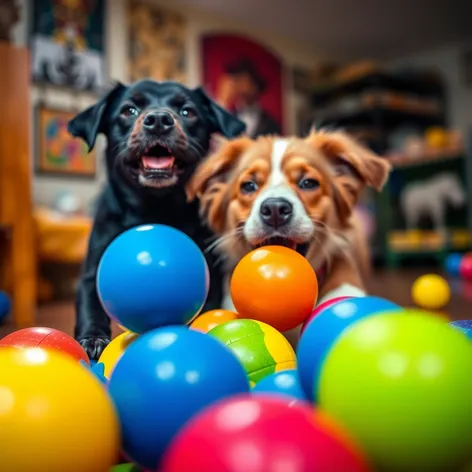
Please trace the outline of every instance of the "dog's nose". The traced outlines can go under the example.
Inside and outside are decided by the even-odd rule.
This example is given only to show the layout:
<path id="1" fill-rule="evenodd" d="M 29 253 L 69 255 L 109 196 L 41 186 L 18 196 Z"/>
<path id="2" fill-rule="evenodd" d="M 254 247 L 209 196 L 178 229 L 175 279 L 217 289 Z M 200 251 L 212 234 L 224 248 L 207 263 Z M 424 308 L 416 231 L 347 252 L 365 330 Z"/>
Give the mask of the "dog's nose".
<path id="1" fill-rule="evenodd" d="M 175 121 L 173 117 L 169 112 L 163 111 L 151 111 L 146 114 L 143 121 L 143 125 L 144 129 L 150 132 L 159 133 L 164 133 L 169 131 L 175 127 Z"/>
<path id="2" fill-rule="evenodd" d="M 291 203 L 284 198 L 268 198 L 261 204 L 260 211 L 260 215 L 263 222 L 267 225 L 276 228 L 280 227 L 289 223 L 293 214 L 293 207 Z"/>

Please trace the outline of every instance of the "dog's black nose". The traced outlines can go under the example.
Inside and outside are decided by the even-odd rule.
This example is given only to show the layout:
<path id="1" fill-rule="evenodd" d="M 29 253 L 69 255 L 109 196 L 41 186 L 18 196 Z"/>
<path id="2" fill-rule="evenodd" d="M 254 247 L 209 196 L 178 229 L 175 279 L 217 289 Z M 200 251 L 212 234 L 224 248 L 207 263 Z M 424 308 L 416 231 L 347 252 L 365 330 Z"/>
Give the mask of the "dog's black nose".
<path id="1" fill-rule="evenodd" d="M 169 131 L 175 127 L 175 121 L 173 117 L 169 112 L 165 111 L 149 111 L 145 116 L 143 122 L 143 128 L 147 131 L 157 133 L 164 133 Z"/>
<path id="2" fill-rule="evenodd" d="M 280 227 L 289 223 L 293 214 L 293 208 L 291 203 L 284 198 L 268 198 L 261 204 L 260 211 L 260 215 L 263 222 L 267 225 L 276 228 Z"/>

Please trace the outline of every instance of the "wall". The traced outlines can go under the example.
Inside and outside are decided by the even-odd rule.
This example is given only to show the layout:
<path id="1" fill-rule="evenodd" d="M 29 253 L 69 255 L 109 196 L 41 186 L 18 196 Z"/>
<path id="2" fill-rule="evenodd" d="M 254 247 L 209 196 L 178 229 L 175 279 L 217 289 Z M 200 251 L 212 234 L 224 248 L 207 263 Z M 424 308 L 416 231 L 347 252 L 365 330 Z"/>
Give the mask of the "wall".
<path id="1" fill-rule="evenodd" d="M 219 31 L 247 35 L 260 42 L 278 54 L 288 67 L 295 65 L 310 67 L 314 65 L 315 59 L 310 49 L 305 45 L 285 39 L 280 35 L 248 28 L 244 25 L 222 19 L 188 7 L 183 13 L 187 17 L 188 29 L 188 59 L 187 68 L 189 85 L 195 86 L 201 82 L 200 69 L 201 57 L 199 44 L 199 39 L 202 34 Z M 126 0 L 107 0 L 107 36 L 106 40 L 108 67 L 110 78 L 127 82 L 126 63 L 127 35 L 126 20 Z M 34 197 L 37 202 L 50 203 L 58 192 L 65 189 L 75 192 L 88 204 L 98 193 L 105 177 L 103 167 L 98 163 L 97 179 L 88 181 L 39 176 L 34 176 Z M 94 103 L 94 97 L 86 94 L 74 94 L 70 92 L 53 89 L 42 91 L 32 85 L 32 97 L 33 110 L 40 98 L 49 105 L 77 109 L 82 109 Z M 297 97 L 290 91 L 290 78 L 288 74 L 285 78 L 285 87 L 287 91 L 285 98 L 286 122 L 286 129 L 290 132 L 294 130 L 295 122 L 295 110 Z M 27 44 L 27 24 L 29 17 L 28 0 L 21 0 L 22 20 L 17 26 L 14 32 L 14 40 L 16 44 L 23 46 Z M 169 8 L 168 2 L 157 1 L 151 2 Z M 103 149 L 104 139 L 97 141 L 98 150 Z"/>
<path id="2" fill-rule="evenodd" d="M 461 68 L 461 54 L 467 46 L 472 49 L 472 43 L 459 43 L 444 47 L 394 61 L 394 66 L 434 67 L 440 70 L 444 77 L 447 87 L 448 110 L 447 110 L 450 126 L 460 129 L 465 137 L 472 129 L 472 84 L 467 86 L 463 79 L 463 72 Z"/>

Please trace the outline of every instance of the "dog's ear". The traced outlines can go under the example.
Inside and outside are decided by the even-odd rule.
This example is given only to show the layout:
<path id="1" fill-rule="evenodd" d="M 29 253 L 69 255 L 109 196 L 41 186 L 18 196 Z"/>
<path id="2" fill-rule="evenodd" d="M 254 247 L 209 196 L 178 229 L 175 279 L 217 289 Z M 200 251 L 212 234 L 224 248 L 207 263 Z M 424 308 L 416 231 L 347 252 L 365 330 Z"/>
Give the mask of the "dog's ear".
<path id="1" fill-rule="evenodd" d="M 109 92 L 94 105 L 84 110 L 69 121 L 67 128 L 69 133 L 73 136 L 83 139 L 87 144 L 90 152 L 93 149 L 97 135 L 104 131 L 106 112 L 109 106 L 117 96 L 119 96 L 127 87 L 119 82 L 117 82 Z"/>
<path id="2" fill-rule="evenodd" d="M 391 166 L 386 159 L 377 155 L 350 136 L 342 132 L 312 131 L 306 140 L 313 145 L 325 156 L 332 171 L 335 184 L 335 197 L 344 214 L 350 213 L 357 202 L 360 194 L 365 186 L 369 186 L 380 192 L 387 181 L 390 172 Z"/>
<path id="3" fill-rule="evenodd" d="M 231 141 L 219 139 L 219 149 L 206 158 L 197 168 L 189 182 L 186 188 L 187 197 L 190 202 L 196 198 L 200 198 L 200 211 L 212 230 L 218 233 L 222 232 L 224 228 L 225 216 L 226 212 L 228 180 L 232 171 L 243 153 L 253 142 L 249 137 L 241 137 Z"/>
<path id="4" fill-rule="evenodd" d="M 206 117 L 209 123 L 211 133 L 219 133 L 228 138 L 238 137 L 244 133 L 246 129 L 246 125 L 234 115 L 220 106 L 208 96 L 202 87 L 198 87 L 192 91 L 195 97 L 202 103 L 204 108 L 206 111 Z"/>

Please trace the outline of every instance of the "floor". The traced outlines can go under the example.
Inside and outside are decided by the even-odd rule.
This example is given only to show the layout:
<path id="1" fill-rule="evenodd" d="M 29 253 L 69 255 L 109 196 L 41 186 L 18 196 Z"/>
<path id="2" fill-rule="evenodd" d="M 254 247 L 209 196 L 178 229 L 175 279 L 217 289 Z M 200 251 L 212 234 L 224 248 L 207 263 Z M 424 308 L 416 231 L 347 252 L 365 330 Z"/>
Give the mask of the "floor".
<path id="1" fill-rule="evenodd" d="M 381 271 L 375 272 L 371 280 L 368 284 L 368 290 L 370 294 L 380 296 L 391 300 L 405 307 L 413 307 L 414 305 L 410 297 L 410 288 L 416 277 L 425 273 L 425 271 L 409 269 L 395 272 Z M 64 301 L 41 306 L 38 311 L 37 326 L 44 326 L 56 328 L 72 335 L 74 324 L 74 306 L 73 301 Z M 467 283 L 459 280 L 449 280 L 452 294 L 450 304 L 440 313 L 452 320 L 459 319 L 472 319 L 472 282 Z M 0 338 L 16 328 L 10 323 L 0 327 Z M 113 334 L 115 335 L 121 332 L 120 328 L 113 326 Z"/>

